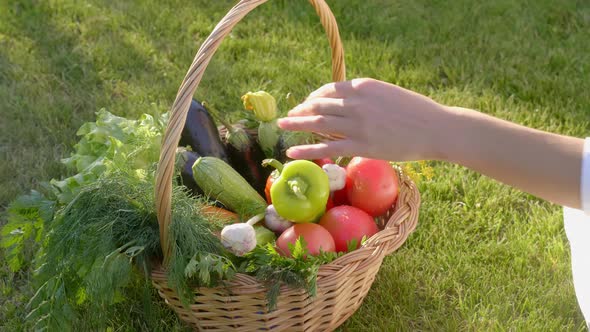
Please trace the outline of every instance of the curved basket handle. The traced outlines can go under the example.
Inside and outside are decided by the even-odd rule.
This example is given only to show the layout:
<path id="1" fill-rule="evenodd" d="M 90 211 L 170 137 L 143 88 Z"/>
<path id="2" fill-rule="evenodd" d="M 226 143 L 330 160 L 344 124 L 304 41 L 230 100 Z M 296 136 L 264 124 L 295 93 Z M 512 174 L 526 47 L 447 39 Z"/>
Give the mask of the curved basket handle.
<path id="1" fill-rule="evenodd" d="M 233 7 L 217 25 L 198 51 L 181 85 L 171 110 L 171 115 L 163 138 L 158 167 L 156 173 L 156 185 L 155 189 L 156 207 L 159 225 L 161 245 L 165 264 L 167 263 L 172 251 L 172 244 L 169 238 L 169 226 L 171 218 L 172 179 L 173 175 L 176 150 L 185 121 L 192 97 L 201 80 L 203 74 L 213 55 L 222 41 L 231 31 L 238 22 L 252 10 L 269 0 L 241 0 L 237 5 Z M 343 49 L 336 21 L 331 11 L 324 0 L 308 0 L 314 7 L 327 34 L 332 51 L 332 81 L 345 81 L 345 69 Z"/>

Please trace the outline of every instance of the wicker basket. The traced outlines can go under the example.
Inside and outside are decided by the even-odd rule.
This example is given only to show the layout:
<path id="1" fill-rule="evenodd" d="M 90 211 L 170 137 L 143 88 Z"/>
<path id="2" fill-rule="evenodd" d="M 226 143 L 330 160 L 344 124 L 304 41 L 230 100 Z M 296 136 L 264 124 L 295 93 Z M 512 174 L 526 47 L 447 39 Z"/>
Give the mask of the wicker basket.
<path id="1" fill-rule="evenodd" d="M 239 274 L 226 286 L 217 288 L 200 288 L 194 290 L 194 299 L 189 307 L 183 306 L 177 294 L 168 285 L 166 271 L 159 269 L 152 271 L 152 282 L 163 299 L 183 320 L 196 329 L 220 331 L 332 331 L 340 325 L 358 309 L 370 288 L 385 256 L 398 249 L 417 225 L 420 198 L 418 190 L 409 178 L 400 173 L 400 193 L 396 203 L 385 215 L 378 218 L 380 231 L 369 239 L 362 247 L 320 267 L 317 280 L 317 295 L 312 298 L 303 290 L 283 286 L 279 295 L 277 310 L 267 311 L 266 288 L 251 276 Z M 201 46 L 180 88 L 172 108 L 171 116 L 163 141 L 159 165 L 157 172 L 156 197 L 160 234 L 165 266 L 172 250 L 168 235 L 168 228 L 171 218 L 171 192 L 175 153 L 192 97 L 211 58 L 223 39 L 246 14 L 268 0 L 242 0 L 230 10 Z M 327 4 L 322 0 L 309 0 L 316 10 L 327 33 L 332 51 L 333 81 L 345 81 L 345 71 L 343 51 L 336 22 Z"/>

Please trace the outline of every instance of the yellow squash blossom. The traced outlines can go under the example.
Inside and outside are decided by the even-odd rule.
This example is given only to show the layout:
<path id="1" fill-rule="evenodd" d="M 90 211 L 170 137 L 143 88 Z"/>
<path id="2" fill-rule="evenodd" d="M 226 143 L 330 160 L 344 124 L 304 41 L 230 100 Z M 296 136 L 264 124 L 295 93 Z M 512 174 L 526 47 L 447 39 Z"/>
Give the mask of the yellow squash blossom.
<path id="1" fill-rule="evenodd" d="M 277 112 L 277 105 L 276 101 L 274 97 L 268 93 L 264 91 L 259 91 L 257 92 L 249 92 L 242 96 L 242 100 L 245 108 L 254 112 L 254 114 L 257 120 L 263 122 L 270 122 L 276 118 Z"/>

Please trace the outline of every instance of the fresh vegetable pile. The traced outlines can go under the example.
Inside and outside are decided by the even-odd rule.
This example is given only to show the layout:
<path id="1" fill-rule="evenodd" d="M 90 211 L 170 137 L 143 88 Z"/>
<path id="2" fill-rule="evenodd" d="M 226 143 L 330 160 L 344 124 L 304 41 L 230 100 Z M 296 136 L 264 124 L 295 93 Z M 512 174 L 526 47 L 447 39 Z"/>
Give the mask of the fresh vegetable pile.
<path id="1" fill-rule="evenodd" d="M 306 134 L 281 132 L 276 124 L 277 102 L 269 93 L 246 93 L 242 98 L 247 113 L 244 120 L 232 126 L 209 104 L 192 101 L 177 152 L 170 235 L 174 249 L 167 267 L 169 284 L 186 304 L 190 302 L 193 287 L 220 285 L 237 273 L 251 274 L 268 286 L 269 308 L 274 309 L 281 284 L 303 288 L 314 295 L 319 267 L 358 247 L 379 230 L 374 218 L 385 214 L 395 203 L 399 189 L 398 175 L 389 162 L 355 157 L 344 168 L 332 160 L 287 160 L 284 153 L 289 146 L 308 142 L 312 137 Z M 72 156 L 62 161 L 77 173 L 65 179 L 48 181 L 40 190 L 18 198 L 8 209 L 8 223 L 2 230 L 1 244 L 6 249 L 9 266 L 15 271 L 31 265 L 35 271 L 34 280 L 37 291 L 29 304 L 28 321 L 34 329 L 64 330 L 76 325 L 80 308 L 101 310 L 120 300 L 129 286 L 139 279 L 148 287 L 149 272 L 162 263 L 154 195 L 155 172 L 162 134 L 167 124 L 167 114 L 160 116 L 143 115 L 139 120 L 124 119 L 101 109 L 95 122 L 83 124 L 78 133 L 81 137 Z"/>

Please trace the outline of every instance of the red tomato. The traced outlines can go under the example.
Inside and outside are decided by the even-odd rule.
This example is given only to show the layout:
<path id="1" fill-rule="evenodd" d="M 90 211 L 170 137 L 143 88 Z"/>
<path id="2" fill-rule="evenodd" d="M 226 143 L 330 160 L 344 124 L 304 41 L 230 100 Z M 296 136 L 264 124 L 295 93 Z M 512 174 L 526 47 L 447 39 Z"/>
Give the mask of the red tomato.
<path id="1" fill-rule="evenodd" d="M 333 192 L 332 197 L 334 205 L 335 206 L 346 205 L 350 205 L 347 195 L 346 186 L 345 188 Z"/>
<path id="2" fill-rule="evenodd" d="M 278 248 L 278 252 L 282 255 L 287 256 L 291 256 L 291 253 L 289 249 L 289 244 L 295 244 L 296 240 L 300 237 L 304 239 L 307 245 L 308 254 L 315 255 L 320 254 L 320 247 L 323 252 L 335 252 L 335 244 L 332 235 L 323 227 L 317 224 L 311 223 L 302 223 L 300 224 L 295 224 L 283 232 L 276 241 Z"/>
<path id="3" fill-rule="evenodd" d="M 319 223 L 322 226 L 331 234 L 334 239 L 336 252 L 346 252 L 350 241 L 356 240 L 358 249 L 364 236 L 368 238 L 375 234 L 379 231 L 375 222 L 371 216 L 362 210 L 352 206 L 336 206 L 324 214 Z"/>
<path id="4" fill-rule="evenodd" d="M 276 179 L 279 175 L 277 171 L 275 169 L 269 176 L 267 179 L 265 187 L 265 194 L 266 200 L 268 204 L 272 204 L 272 201 L 270 193 L 270 189 L 272 185 Z"/>
<path id="5" fill-rule="evenodd" d="M 346 187 L 347 197 L 351 205 L 361 209 L 374 217 L 384 214 L 394 203 L 397 197 L 399 190 L 399 180 L 396 172 L 387 161 L 357 157 L 354 157 L 347 166 L 347 174 Z"/>
<path id="6" fill-rule="evenodd" d="M 335 162 L 331 159 L 329 158 L 324 158 L 320 159 L 317 159 L 312 161 L 321 167 L 326 164 L 332 164 Z"/>

